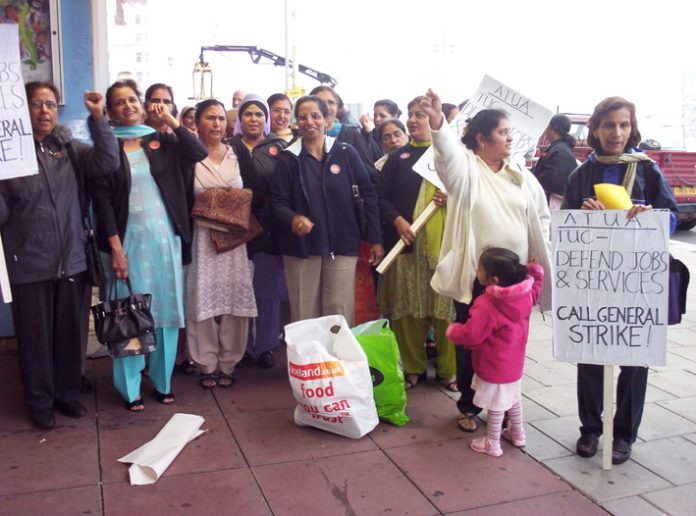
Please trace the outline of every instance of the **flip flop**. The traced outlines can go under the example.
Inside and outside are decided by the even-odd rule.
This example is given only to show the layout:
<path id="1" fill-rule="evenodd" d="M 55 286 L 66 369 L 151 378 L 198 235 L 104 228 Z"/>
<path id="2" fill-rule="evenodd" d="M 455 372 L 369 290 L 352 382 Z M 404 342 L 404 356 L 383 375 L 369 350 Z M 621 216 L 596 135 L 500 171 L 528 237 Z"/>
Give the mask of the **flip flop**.
<path id="1" fill-rule="evenodd" d="M 426 379 L 426 373 L 419 374 L 421 375 L 415 374 L 404 374 L 405 382 L 405 390 L 409 390 L 413 388 L 417 385 L 422 381 Z"/>
<path id="2" fill-rule="evenodd" d="M 459 392 L 456 380 L 456 378 L 450 378 L 446 379 L 438 378 L 438 382 L 441 387 L 451 392 Z"/>
<path id="3" fill-rule="evenodd" d="M 466 413 L 464 414 L 460 414 L 457 418 L 457 422 L 459 429 L 465 432 L 472 433 L 476 432 L 479 427 L 478 419 L 475 413 Z"/>

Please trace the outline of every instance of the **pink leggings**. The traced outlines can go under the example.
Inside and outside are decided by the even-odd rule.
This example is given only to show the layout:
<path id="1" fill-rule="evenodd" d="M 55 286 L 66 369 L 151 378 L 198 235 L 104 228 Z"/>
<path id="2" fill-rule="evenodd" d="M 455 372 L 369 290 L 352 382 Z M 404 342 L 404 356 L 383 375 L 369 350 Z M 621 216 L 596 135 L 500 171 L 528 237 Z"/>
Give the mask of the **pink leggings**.
<path id="1" fill-rule="evenodd" d="M 487 436 L 490 441 L 499 441 L 504 417 L 506 411 L 497 411 L 487 410 Z M 511 424 L 511 428 L 513 435 L 519 435 L 519 433 L 523 431 L 523 411 L 521 403 L 519 402 L 510 408 L 507 412 L 509 416 Z"/>

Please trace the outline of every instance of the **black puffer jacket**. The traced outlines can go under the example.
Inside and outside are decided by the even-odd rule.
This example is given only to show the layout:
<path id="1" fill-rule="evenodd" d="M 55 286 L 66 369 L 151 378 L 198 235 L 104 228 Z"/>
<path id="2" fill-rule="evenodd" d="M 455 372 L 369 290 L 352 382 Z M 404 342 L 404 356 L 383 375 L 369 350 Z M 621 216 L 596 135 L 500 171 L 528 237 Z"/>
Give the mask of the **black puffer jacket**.
<path id="1" fill-rule="evenodd" d="M 67 128 L 57 125 L 52 134 L 35 143 L 39 172 L 35 175 L 0 181 L 0 223 L 9 277 L 12 284 L 23 284 L 58 279 L 86 271 L 85 235 L 81 218 L 80 197 L 85 199 L 83 186 L 87 177 L 91 178 L 101 175 L 108 178 L 119 166 L 118 143 L 105 118 L 96 121 L 89 117 L 88 124 L 94 147 L 73 140 Z M 67 147 L 71 148 L 77 164 L 74 168 L 69 155 Z"/>

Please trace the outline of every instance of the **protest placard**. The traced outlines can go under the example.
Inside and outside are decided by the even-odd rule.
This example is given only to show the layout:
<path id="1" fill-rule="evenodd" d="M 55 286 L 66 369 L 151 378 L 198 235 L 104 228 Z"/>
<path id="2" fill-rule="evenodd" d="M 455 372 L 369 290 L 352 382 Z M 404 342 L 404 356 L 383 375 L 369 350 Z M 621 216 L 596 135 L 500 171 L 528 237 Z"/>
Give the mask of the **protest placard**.
<path id="1" fill-rule="evenodd" d="M 450 124 L 450 128 L 461 138 L 467 120 L 483 109 L 500 109 L 507 113 L 511 128 L 511 133 L 513 138 L 511 159 L 521 164 L 525 164 L 525 154 L 533 151 L 540 136 L 545 129 L 552 115 L 551 111 L 522 94 L 485 74 L 475 93 L 469 97 L 469 101 Z M 443 188 L 435 170 L 433 151 L 431 146 L 413 166 L 413 170 L 442 190 Z"/>
<path id="2" fill-rule="evenodd" d="M 38 169 L 26 96 L 21 70 L 18 29 L 17 24 L 0 24 L 0 180 L 29 175 L 38 173 Z"/>
<path id="3" fill-rule="evenodd" d="M 566 210 L 552 213 L 553 276 L 547 280 L 553 281 L 553 343 L 554 357 L 562 361 L 606 365 L 665 366 L 668 307 L 669 241 L 669 214 L 667 210 L 653 210 L 640 213 L 636 218 L 628 219 L 624 210 Z"/>

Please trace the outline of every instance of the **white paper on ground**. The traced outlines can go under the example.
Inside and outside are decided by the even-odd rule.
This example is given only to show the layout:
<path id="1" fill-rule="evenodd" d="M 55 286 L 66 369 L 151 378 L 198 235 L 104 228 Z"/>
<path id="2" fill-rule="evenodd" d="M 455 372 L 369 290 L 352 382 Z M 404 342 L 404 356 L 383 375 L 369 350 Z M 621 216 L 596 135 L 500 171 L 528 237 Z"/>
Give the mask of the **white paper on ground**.
<path id="1" fill-rule="evenodd" d="M 129 472 L 131 485 L 146 485 L 155 483 L 187 444 L 206 431 L 199 428 L 205 421 L 203 417 L 191 414 L 175 413 L 154 439 L 128 454 L 118 459 L 119 462 L 132 463 Z"/>

